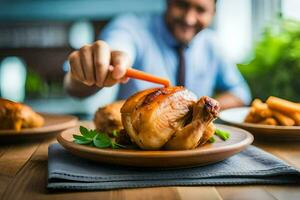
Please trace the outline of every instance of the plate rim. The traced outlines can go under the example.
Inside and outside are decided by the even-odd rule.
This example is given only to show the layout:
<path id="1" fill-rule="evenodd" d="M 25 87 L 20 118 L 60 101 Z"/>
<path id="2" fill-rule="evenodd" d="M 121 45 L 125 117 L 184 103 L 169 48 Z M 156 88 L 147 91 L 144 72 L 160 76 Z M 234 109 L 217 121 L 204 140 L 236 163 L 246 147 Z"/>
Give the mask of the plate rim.
<path id="1" fill-rule="evenodd" d="M 218 147 L 213 149 L 198 148 L 189 150 L 139 150 L 139 151 L 124 149 L 120 150 L 108 149 L 100 149 L 83 145 L 76 144 L 72 142 L 65 140 L 62 135 L 74 128 L 68 129 L 63 131 L 57 135 L 57 141 L 67 150 L 72 153 L 69 149 L 73 149 L 77 150 L 79 149 L 74 147 L 76 147 L 88 153 L 92 151 L 95 155 L 95 151 L 101 153 L 102 155 L 116 157 L 131 157 L 137 158 L 141 157 L 154 158 L 164 158 L 173 156 L 178 158 L 179 157 L 186 157 L 198 155 L 215 154 L 226 151 L 229 151 L 233 149 L 237 149 L 244 146 L 245 148 L 251 144 L 254 140 L 253 135 L 249 132 L 243 129 L 231 126 L 220 124 L 215 124 L 216 126 L 221 127 L 229 127 L 232 129 L 236 129 L 240 132 L 245 133 L 245 139 L 236 143 L 230 145 Z"/>
<path id="2" fill-rule="evenodd" d="M 230 110 L 247 109 L 248 109 L 249 111 L 250 107 L 245 106 L 243 107 L 238 107 L 226 109 L 221 111 L 219 115 L 219 119 L 223 122 L 233 125 L 241 127 L 245 127 L 261 129 L 265 129 L 270 130 L 270 129 L 283 130 L 289 130 L 294 131 L 299 130 L 300 132 L 300 126 L 287 126 L 269 125 L 259 124 L 244 122 L 240 123 L 229 121 L 223 118 L 221 114 L 223 112 L 229 111 Z"/>
<path id="3" fill-rule="evenodd" d="M 61 124 L 54 124 L 46 127 L 52 127 L 51 130 L 47 130 L 45 126 L 34 128 L 28 128 L 22 129 L 19 131 L 17 131 L 9 129 L 4 129 L 0 130 L 0 137 L 9 136 L 21 136 L 45 134 L 55 132 L 72 128 L 78 125 L 78 121 L 79 121 L 78 117 L 72 115 L 64 114 L 47 113 L 41 112 L 37 112 L 45 118 L 46 117 L 67 117 L 71 119 L 68 121 Z"/>

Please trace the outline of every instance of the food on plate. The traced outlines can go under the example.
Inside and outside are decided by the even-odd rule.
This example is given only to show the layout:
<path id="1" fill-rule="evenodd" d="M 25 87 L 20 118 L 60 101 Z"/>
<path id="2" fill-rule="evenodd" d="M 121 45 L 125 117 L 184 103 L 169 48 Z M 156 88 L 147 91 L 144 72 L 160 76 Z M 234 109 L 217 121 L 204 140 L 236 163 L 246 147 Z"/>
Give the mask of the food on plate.
<path id="1" fill-rule="evenodd" d="M 256 99 L 252 102 L 250 110 L 248 114 L 245 119 L 245 122 L 251 123 L 255 123 L 269 125 L 273 125 L 292 126 L 296 125 L 299 126 L 300 124 L 300 105 L 296 103 L 283 99 L 276 97 L 270 96 L 266 101 L 266 103 L 263 103 L 260 99 Z"/>
<path id="2" fill-rule="evenodd" d="M 18 103 L 5 99 L 0 98 L 0 103 L 0 129 L 12 129 L 16 131 L 19 131 L 24 128 L 33 128 L 40 127 L 44 125 L 44 118 L 40 115 L 32 110 L 29 106 L 19 103 Z"/>
<path id="3" fill-rule="evenodd" d="M 81 135 L 77 135 L 75 134 L 73 135 L 74 141 L 74 143 L 83 145 L 87 145 L 99 148 L 110 148 L 114 149 L 122 148 L 126 147 L 116 142 L 114 138 L 109 137 L 106 133 L 99 132 L 96 130 L 89 130 L 86 128 L 82 126 L 80 126 L 80 131 Z"/>
<path id="4" fill-rule="evenodd" d="M 113 132 L 114 131 L 119 131 L 124 128 L 123 127 L 121 120 L 121 117 L 120 110 L 123 105 L 125 101 L 118 101 L 103 107 L 100 107 L 96 112 L 94 118 L 94 122 L 97 131 L 102 132 L 108 133 L 111 137 Z"/>
<path id="5" fill-rule="evenodd" d="M 277 111 L 273 110 L 272 112 L 274 117 L 276 118 L 279 123 L 280 124 L 284 126 L 293 126 L 295 123 L 295 121 L 291 118 Z"/>
<path id="6" fill-rule="evenodd" d="M 202 97 L 198 100 L 193 93 L 182 87 L 170 87 L 166 88 L 154 88 L 141 91 L 128 98 L 121 110 L 123 126 L 133 142 L 143 149 L 150 149 L 154 150 L 163 148 L 166 149 L 192 149 L 197 147 L 200 143 L 205 144 L 209 138 L 206 134 L 212 135 L 214 132 L 214 128 L 210 125 L 212 122 L 218 115 L 220 107 L 218 102 L 215 100 L 206 96 Z M 206 131 L 209 126 L 210 131 Z"/>
<path id="7" fill-rule="evenodd" d="M 275 97 L 271 96 L 267 99 L 266 104 L 272 109 L 284 112 L 290 113 L 299 112 L 300 114 L 300 105 L 296 103 L 290 101 Z"/>
<path id="8" fill-rule="evenodd" d="M 213 137 L 214 133 L 224 141 L 229 138 L 229 133 L 215 128 L 213 121 L 217 116 L 220 108 L 219 103 L 215 100 L 205 96 L 197 99 L 195 95 L 183 87 L 168 87 L 166 88 L 154 88 L 141 91 L 131 96 L 125 101 L 119 101 L 100 108 L 95 114 L 94 121 L 97 130 L 88 130 L 83 127 L 80 128 L 81 135 L 73 135 L 74 142 L 78 144 L 88 145 L 100 148 L 139 148 L 148 150 L 169 149 L 193 149 L 208 142 L 212 143 L 216 140 Z"/>

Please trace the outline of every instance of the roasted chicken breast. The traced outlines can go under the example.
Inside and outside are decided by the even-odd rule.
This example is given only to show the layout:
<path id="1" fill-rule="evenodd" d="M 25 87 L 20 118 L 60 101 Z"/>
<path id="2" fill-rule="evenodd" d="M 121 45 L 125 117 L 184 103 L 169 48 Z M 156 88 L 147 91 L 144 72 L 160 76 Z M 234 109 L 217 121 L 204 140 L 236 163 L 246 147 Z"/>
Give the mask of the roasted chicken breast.
<path id="1" fill-rule="evenodd" d="M 167 149 L 192 149 L 196 147 L 200 144 L 204 144 L 214 132 L 214 127 L 211 122 L 217 117 L 220 108 L 217 101 L 211 98 L 204 96 L 198 100 L 194 94 L 183 87 L 169 87 L 167 88 L 158 88 L 148 89 L 137 93 L 127 99 L 127 100 L 121 109 L 121 114 L 123 126 L 133 142 L 137 144 L 140 148 L 152 150 L 164 148 Z"/>
<path id="2" fill-rule="evenodd" d="M 44 122 L 44 121 L 43 117 L 32 110 L 29 106 L 19 103 L 14 102 L 4 99 L 0 99 L 0 129 L 12 129 L 18 131 L 19 131 L 23 128 L 30 128 L 39 127 L 43 126 Z"/>

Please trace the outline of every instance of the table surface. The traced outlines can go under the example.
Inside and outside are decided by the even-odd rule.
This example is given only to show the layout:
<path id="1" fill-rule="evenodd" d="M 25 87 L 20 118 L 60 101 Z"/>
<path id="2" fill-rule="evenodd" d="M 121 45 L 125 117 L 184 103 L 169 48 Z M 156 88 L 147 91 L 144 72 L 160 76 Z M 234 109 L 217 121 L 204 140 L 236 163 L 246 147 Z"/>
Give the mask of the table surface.
<path id="1" fill-rule="evenodd" d="M 124 189 L 105 191 L 71 192 L 58 192 L 48 191 L 46 187 L 47 183 L 47 157 L 49 144 L 57 142 L 55 137 L 32 141 L 28 141 L 15 144 L 0 144 L 0 196 L 4 200 L 16 200 L 21 199 L 40 200 L 49 199 L 53 200 L 58 199 L 70 200 L 83 199 L 103 199 L 107 200 L 112 199 L 126 199 L 130 200 L 141 199 L 157 199 L 161 200 L 166 199 L 185 199 L 190 200 L 199 198 L 212 200 L 231 199 L 260 199 L 269 200 L 274 199 L 285 200 L 300 199 L 300 186 L 294 185 L 283 186 L 267 185 L 227 186 L 202 186 L 180 187 L 161 187 L 133 189 Z M 259 147 L 286 161 L 291 165 L 299 169 L 300 167 L 300 142 L 283 142 L 269 143 L 257 141 L 253 144 Z M 86 126 L 91 126 L 90 122 L 80 122 Z"/>

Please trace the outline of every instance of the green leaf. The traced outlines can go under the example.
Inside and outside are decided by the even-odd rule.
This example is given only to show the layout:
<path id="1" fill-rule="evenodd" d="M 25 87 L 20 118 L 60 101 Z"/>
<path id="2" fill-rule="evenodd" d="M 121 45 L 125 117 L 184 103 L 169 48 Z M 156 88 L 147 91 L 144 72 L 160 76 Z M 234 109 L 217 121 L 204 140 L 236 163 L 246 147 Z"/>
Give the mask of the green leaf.
<path id="1" fill-rule="evenodd" d="M 93 138 L 98 134 L 100 133 L 96 130 L 90 130 L 89 135 L 90 138 Z"/>
<path id="2" fill-rule="evenodd" d="M 79 140 L 88 142 L 92 142 L 92 139 L 91 138 L 87 138 L 83 136 L 79 135 L 75 135 L 74 133 L 73 137 L 75 140 Z"/>
<path id="3" fill-rule="evenodd" d="M 118 137 L 119 133 L 117 130 L 113 130 L 112 134 L 114 137 Z"/>
<path id="4" fill-rule="evenodd" d="M 91 141 L 87 141 L 79 140 L 75 139 L 73 142 L 77 144 L 86 145 L 88 145 L 89 143 L 89 145 L 93 143 Z"/>
<path id="5" fill-rule="evenodd" d="M 95 130 L 89 130 L 86 128 L 82 126 L 80 126 L 80 132 L 83 136 L 87 138 L 91 138 L 92 139 L 98 132 Z"/>
<path id="6" fill-rule="evenodd" d="M 79 130 L 80 128 L 80 132 L 83 136 L 88 137 L 89 135 L 89 130 L 86 128 L 82 126 L 80 126 Z"/>
<path id="7" fill-rule="evenodd" d="M 112 146 L 112 142 L 110 137 L 105 134 L 97 134 L 93 139 L 93 143 L 96 147 L 101 148 L 107 148 Z"/>
<path id="8" fill-rule="evenodd" d="M 115 142 L 112 142 L 112 148 L 114 149 L 127 148 L 126 146 L 119 144 Z"/>
<path id="9" fill-rule="evenodd" d="M 100 133 L 96 130 L 89 130 L 86 128 L 82 126 L 80 126 L 80 133 L 83 135 L 73 135 L 74 140 L 73 142 L 77 144 L 86 145 L 99 148 L 108 148 L 110 147 L 114 149 L 124 148 L 128 148 L 127 147 L 122 145 L 115 142 L 105 133 Z M 118 137 L 119 132 L 116 130 L 115 129 L 112 133 L 114 137 Z"/>
<path id="10" fill-rule="evenodd" d="M 221 139 L 225 141 L 230 137 L 230 133 L 229 132 L 218 129 L 216 129 L 215 134 L 216 135 L 221 138 Z"/>
<path id="11" fill-rule="evenodd" d="M 215 142 L 215 138 L 214 137 L 210 137 L 212 138 L 208 138 L 210 139 L 208 140 L 210 143 L 214 143 Z"/>

